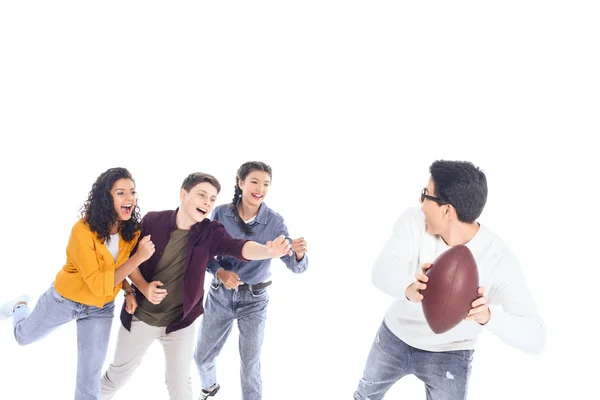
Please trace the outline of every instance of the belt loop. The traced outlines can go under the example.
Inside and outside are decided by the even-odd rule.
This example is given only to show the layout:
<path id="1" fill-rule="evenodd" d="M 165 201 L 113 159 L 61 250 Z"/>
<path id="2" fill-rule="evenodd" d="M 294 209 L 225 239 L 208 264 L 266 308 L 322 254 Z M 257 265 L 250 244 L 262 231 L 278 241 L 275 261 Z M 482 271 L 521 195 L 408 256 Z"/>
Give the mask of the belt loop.
<path id="1" fill-rule="evenodd" d="M 251 285 L 248 285 L 249 292 L 252 293 L 253 293 L 253 285 L 249 284 Z"/>
<path id="2" fill-rule="evenodd" d="M 238 293 L 238 287 L 237 285 L 234 289 L 235 292 Z"/>

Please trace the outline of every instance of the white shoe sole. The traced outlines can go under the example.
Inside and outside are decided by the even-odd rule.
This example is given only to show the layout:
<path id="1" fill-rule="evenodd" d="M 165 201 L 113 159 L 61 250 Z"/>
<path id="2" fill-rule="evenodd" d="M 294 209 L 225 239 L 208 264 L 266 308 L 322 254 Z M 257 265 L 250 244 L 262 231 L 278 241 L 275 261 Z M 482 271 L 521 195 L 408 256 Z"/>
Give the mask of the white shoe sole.
<path id="1" fill-rule="evenodd" d="M 13 310 L 16 304 L 19 303 L 24 302 L 28 304 L 30 301 L 30 297 L 31 296 L 24 294 L 15 299 L 12 300 L 6 303 L 0 307 L 0 320 L 8 319 L 9 318 L 13 316 Z"/>

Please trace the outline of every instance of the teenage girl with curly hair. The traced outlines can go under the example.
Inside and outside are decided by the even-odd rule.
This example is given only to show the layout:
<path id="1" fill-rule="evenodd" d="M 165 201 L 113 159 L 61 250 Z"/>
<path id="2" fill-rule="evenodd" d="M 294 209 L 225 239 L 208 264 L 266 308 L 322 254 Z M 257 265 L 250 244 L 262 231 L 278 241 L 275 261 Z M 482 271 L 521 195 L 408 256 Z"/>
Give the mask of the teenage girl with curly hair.
<path id="1" fill-rule="evenodd" d="M 66 262 L 47 291 L 41 296 L 32 312 L 28 307 L 29 295 L 24 295 L 3 305 L 0 309 L 0 320 L 13 317 L 14 335 L 20 345 L 30 344 L 46 336 L 57 327 L 76 319 L 78 356 L 75 400 L 99 399 L 99 391 L 101 372 L 107 350 L 114 311 L 114 300 L 122 286 L 127 294 L 133 292 L 125 278 L 155 251 L 149 236 L 138 241 L 140 234 L 140 216 L 136 201 L 135 184 L 129 171 L 124 168 L 111 168 L 100 175 L 93 185 L 87 200 L 82 208 L 80 218 L 72 229 L 66 251 Z M 138 249 L 133 256 L 129 257 L 136 244 Z M 128 307 L 136 307 L 129 300 Z"/>

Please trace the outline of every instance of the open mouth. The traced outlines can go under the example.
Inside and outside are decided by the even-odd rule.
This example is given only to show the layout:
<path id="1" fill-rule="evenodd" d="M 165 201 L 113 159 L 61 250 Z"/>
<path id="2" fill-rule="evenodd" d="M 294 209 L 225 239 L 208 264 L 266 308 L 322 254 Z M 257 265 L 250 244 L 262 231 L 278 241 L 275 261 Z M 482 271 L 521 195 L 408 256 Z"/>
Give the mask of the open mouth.
<path id="1" fill-rule="evenodd" d="M 123 213 L 128 215 L 131 214 L 131 213 L 133 209 L 133 205 L 124 205 L 120 207 Z"/>
<path id="2" fill-rule="evenodd" d="M 253 198 L 258 199 L 256 200 L 261 200 L 263 197 L 263 195 L 261 194 L 252 193 Z"/>
<path id="3" fill-rule="evenodd" d="M 203 215 L 203 216 L 207 214 L 207 210 L 202 208 L 197 208 L 195 209 Z"/>

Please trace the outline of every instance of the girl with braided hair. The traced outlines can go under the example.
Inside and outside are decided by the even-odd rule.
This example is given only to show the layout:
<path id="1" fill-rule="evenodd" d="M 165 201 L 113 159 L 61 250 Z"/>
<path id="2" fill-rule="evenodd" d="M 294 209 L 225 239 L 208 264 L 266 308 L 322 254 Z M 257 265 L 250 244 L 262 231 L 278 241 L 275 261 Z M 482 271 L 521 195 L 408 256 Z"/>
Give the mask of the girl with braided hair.
<path id="1" fill-rule="evenodd" d="M 208 269 L 214 276 L 206 301 L 204 316 L 201 322 L 196 350 L 194 356 L 199 372 L 202 384 L 201 400 L 216 395 L 220 387 L 216 379 L 215 362 L 232 328 L 234 320 L 238 319 L 242 394 L 243 400 L 259 400 L 262 396 L 262 386 L 260 366 L 260 353 L 264 335 L 267 305 L 269 300 L 267 288 L 270 284 L 270 260 L 243 261 L 227 256 L 219 256 L 208 263 Z M 302 238 L 291 240 L 284 219 L 263 202 L 271 185 L 272 173 L 270 166 L 262 162 L 253 161 L 244 163 L 237 172 L 234 196 L 231 203 L 216 207 L 213 213 L 213 220 L 221 222 L 232 237 L 248 239 L 263 243 L 282 234 L 292 243 L 293 254 L 280 257 L 288 269 L 295 273 L 302 273 L 307 269 L 308 263 L 306 241 Z"/>

